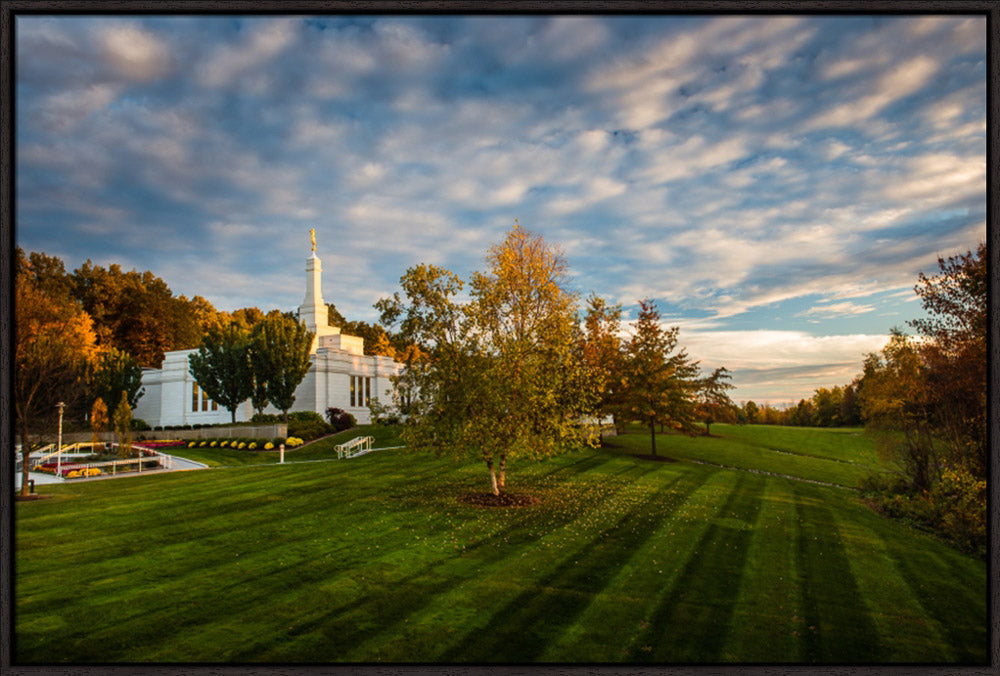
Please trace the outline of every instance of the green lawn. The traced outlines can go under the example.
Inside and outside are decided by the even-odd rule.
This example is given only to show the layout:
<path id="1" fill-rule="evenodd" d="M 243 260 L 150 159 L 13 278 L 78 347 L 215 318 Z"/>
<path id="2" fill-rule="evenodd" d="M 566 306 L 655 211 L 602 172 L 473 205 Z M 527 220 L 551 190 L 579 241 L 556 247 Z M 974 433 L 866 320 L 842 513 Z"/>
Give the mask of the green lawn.
<path id="1" fill-rule="evenodd" d="M 804 428 L 752 425 L 736 426 L 716 423 L 711 426 L 711 437 L 670 434 L 656 434 L 657 454 L 675 459 L 705 462 L 730 467 L 751 469 L 857 488 L 861 479 L 873 473 L 892 470 L 877 457 L 874 440 L 864 434 L 862 428 Z M 651 450 L 648 430 L 636 425 L 629 428 L 629 435 L 605 438 L 605 447 L 610 452 L 629 454 L 649 454 Z"/>
<path id="2" fill-rule="evenodd" d="M 537 463 L 515 462 L 509 470 L 508 489 L 541 497 L 539 505 L 504 510 L 469 507 L 456 498 L 488 484 L 481 463 L 461 464 L 398 450 L 381 451 L 348 461 L 247 465 L 40 488 L 52 499 L 15 503 L 15 662 L 606 662 L 915 662 L 984 663 L 987 659 L 986 564 L 865 508 L 855 491 L 707 464 L 650 462 L 631 457 L 624 447 L 649 439 L 625 436 L 613 450 L 584 450 Z M 717 463 L 743 452 L 721 450 L 727 442 L 769 466 L 767 429 L 712 427 L 722 439 L 663 438 L 661 453 L 688 457 L 700 440 Z M 808 441 L 791 433 L 788 452 L 776 456 L 814 461 L 795 469 L 810 476 L 826 467 L 851 467 L 859 437 Z"/>

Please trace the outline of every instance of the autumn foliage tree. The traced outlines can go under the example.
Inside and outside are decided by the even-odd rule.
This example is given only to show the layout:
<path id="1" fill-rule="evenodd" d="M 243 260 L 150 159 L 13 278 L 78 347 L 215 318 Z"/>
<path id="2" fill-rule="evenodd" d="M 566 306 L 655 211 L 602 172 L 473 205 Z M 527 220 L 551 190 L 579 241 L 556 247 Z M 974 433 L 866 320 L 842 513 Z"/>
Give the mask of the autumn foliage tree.
<path id="1" fill-rule="evenodd" d="M 107 406 L 102 398 L 98 397 L 92 404 L 89 421 L 92 432 L 92 443 L 95 447 L 101 440 L 101 436 L 109 423 Z"/>
<path id="2" fill-rule="evenodd" d="M 198 345 L 206 325 L 214 324 L 213 309 L 207 301 L 197 296 L 190 302 L 183 296 L 175 297 L 165 282 L 151 272 L 123 271 L 119 265 L 113 264 L 106 268 L 94 265 L 89 259 L 69 277 L 73 297 L 80 301 L 85 311 L 93 318 L 98 344 L 104 347 L 114 347 L 131 355 L 141 366 L 159 367 L 166 351 L 192 348 Z"/>
<path id="3" fill-rule="evenodd" d="M 867 356 L 858 395 L 867 427 L 881 433 L 881 448 L 901 464 L 906 481 L 904 487 L 889 487 L 880 500 L 886 511 L 926 524 L 961 547 L 984 555 L 986 548 L 987 411 L 986 378 L 988 284 L 985 245 L 981 244 L 977 251 L 938 260 L 939 273 L 931 276 L 920 274 L 915 289 L 928 316 L 909 322 L 921 335 L 914 339 L 895 329 L 883 351 Z"/>
<path id="4" fill-rule="evenodd" d="M 452 272 L 426 264 L 409 269 L 401 280 L 405 301 L 398 295 L 378 302 L 383 325 L 399 324 L 401 336 L 419 345 L 424 356 L 409 363 L 397 381 L 413 396 L 403 436 L 409 446 L 442 454 L 473 455 L 487 464 L 493 496 L 504 494 L 507 462 L 515 458 L 541 458 L 595 440 L 592 430 L 581 423 L 585 413 L 592 409 L 596 391 L 587 378 L 579 348 L 580 337 L 576 321 L 575 296 L 566 289 L 566 264 L 561 252 L 515 223 L 502 242 L 489 248 L 486 271 L 472 275 L 470 301 L 463 304 L 456 299 L 465 283 Z"/>
<path id="5" fill-rule="evenodd" d="M 610 305 L 602 298 L 593 293 L 587 300 L 581 344 L 582 360 L 588 376 L 597 392 L 592 415 L 600 419 L 610 416 L 615 420 L 617 430 L 621 431 L 625 406 L 624 399 L 625 386 L 623 369 L 624 361 L 621 327 L 622 305 Z"/>
<path id="6" fill-rule="evenodd" d="M 91 319 L 60 282 L 58 272 L 62 263 L 43 255 L 27 256 L 18 248 L 15 261 L 14 328 L 14 367 L 12 377 L 15 423 L 20 433 L 23 459 L 22 474 L 22 495 L 27 495 L 32 424 L 45 424 L 56 416 L 56 407 L 61 401 L 70 406 L 80 402 L 86 394 L 86 378 L 98 352 Z"/>

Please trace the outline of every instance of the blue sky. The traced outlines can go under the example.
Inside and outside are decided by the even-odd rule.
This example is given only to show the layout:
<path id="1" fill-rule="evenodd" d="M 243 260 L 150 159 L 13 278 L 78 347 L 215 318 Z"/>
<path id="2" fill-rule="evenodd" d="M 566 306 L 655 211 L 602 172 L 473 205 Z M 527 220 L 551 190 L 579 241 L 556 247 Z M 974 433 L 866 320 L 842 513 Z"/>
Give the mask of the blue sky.
<path id="1" fill-rule="evenodd" d="M 155 272 L 177 294 L 202 295 L 223 311 L 246 306 L 293 309 L 302 301 L 310 228 L 315 227 L 324 270 L 324 297 L 350 319 L 376 320 L 373 302 L 397 290 L 402 272 L 421 261 L 442 265 L 467 278 L 515 220 L 565 250 L 576 292 L 622 303 L 633 319 L 639 298 L 653 298 L 690 353 L 707 370 L 723 364 L 734 374 L 734 399 L 776 403 L 807 397 L 818 387 L 844 384 L 860 371 L 864 354 L 881 348 L 890 329 L 921 313 L 913 288 L 918 271 L 934 272 L 937 258 L 972 250 L 986 235 L 986 19 L 981 16 L 324 16 L 21 16 L 16 17 L 16 241 L 25 249 L 60 256 L 71 271 L 87 260 Z"/>

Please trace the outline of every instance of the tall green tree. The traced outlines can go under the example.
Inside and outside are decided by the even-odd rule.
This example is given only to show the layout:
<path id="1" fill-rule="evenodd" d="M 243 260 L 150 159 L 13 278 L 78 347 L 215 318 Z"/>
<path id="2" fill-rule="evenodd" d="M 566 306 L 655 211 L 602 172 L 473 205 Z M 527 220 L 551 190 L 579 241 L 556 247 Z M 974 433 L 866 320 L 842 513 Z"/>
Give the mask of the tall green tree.
<path id="1" fill-rule="evenodd" d="M 310 352 L 314 334 L 301 323 L 285 315 L 270 314 L 255 326 L 250 342 L 250 351 L 252 355 L 252 382 L 265 384 L 264 393 L 273 405 L 283 412 L 286 424 L 288 421 L 288 412 L 295 403 L 294 393 L 310 368 Z"/>
<path id="2" fill-rule="evenodd" d="M 202 390 L 212 399 L 230 411 L 232 422 L 236 423 L 236 411 L 240 404 L 250 397 L 253 382 L 249 354 L 250 336 L 237 322 L 231 322 L 227 327 L 220 329 L 212 329 L 205 336 L 197 352 L 189 355 L 189 371 Z"/>
<path id="3" fill-rule="evenodd" d="M 59 275 L 61 264 L 57 259 L 41 256 L 27 256 L 18 248 L 15 259 L 14 300 L 14 360 L 11 380 L 16 425 L 20 435 L 23 460 L 21 495 L 28 495 L 28 475 L 33 427 L 50 425 L 58 416 L 57 405 L 62 402 L 69 406 L 82 402 L 86 394 L 86 378 L 97 355 L 96 337 L 90 317 L 69 294 Z"/>
<path id="4" fill-rule="evenodd" d="M 130 354 L 112 347 L 102 351 L 97 361 L 97 365 L 91 380 L 91 399 L 99 398 L 106 402 L 116 402 L 120 400 L 122 391 L 126 393 L 126 398 L 130 407 L 134 409 L 144 392 L 142 385 L 142 370 Z"/>
<path id="5" fill-rule="evenodd" d="M 657 455 L 656 442 L 656 425 L 661 424 L 689 434 L 695 433 L 693 422 L 696 416 L 694 395 L 697 364 L 690 360 L 685 350 L 678 348 L 678 327 L 662 328 L 660 321 L 661 316 L 653 301 L 642 300 L 637 321 L 633 324 L 634 332 L 626 347 L 626 386 L 625 397 L 632 418 L 643 422 L 649 429 L 652 455 Z"/>

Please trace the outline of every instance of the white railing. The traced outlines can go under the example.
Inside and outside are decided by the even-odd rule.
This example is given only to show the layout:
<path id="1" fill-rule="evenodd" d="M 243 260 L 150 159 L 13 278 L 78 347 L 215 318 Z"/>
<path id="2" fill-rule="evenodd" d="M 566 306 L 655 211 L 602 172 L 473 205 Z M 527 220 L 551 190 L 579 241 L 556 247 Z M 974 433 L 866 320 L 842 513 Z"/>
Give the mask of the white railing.
<path id="1" fill-rule="evenodd" d="M 78 442 L 69 445 L 65 445 L 60 449 L 56 449 L 46 453 L 50 448 L 54 448 L 56 444 L 49 444 L 36 451 L 33 451 L 30 466 L 32 469 L 52 458 L 61 454 L 66 455 L 71 454 L 85 447 L 93 451 L 93 442 Z M 35 454 L 40 452 L 44 454 L 36 458 Z M 104 442 L 98 442 L 100 446 L 104 446 Z"/>
<path id="2" fill-rule="evenodd" d="M 113 477 L 120 471 L 129 471 L 142 472 L 142 463 L 150 459 L 150 457 L 155 457 L 160 467 L 167 469 L 172 468 L 173 457 L 154 450 L 145 448 L 137 444 L 131 445 L 140 452 L 139 457 L 114 460 L 82 463 L 69 461 L 60 463 L 59 470 L 64 478 L 77 478 L 106 474 L 109 467 Z M 39 469 L 40 465 L 47 459 L 59 453 L 58 451 L 44 456 L 32 465 L 32 468 L 38 471 L 56 473 L 52 468 Z M 117 447 L 118 443 L 111 443 L 112 448 Z M 132 465 L 136 467 L 132 470 L 127 469 Z M 65 446 L 61 453 L 66 454 Z M 86 442 L 79 445 L 90 445 Z"/>
<path id="3" fill-rule="evenodd" d="M 358 437 L 348 442 L 335 446 L 338 455 L 338 459 L 349 458 L 368 452 L 372 450 L 371 445 L 374 441 L 373 437 L 368 436 L 366 437 Z"/>

